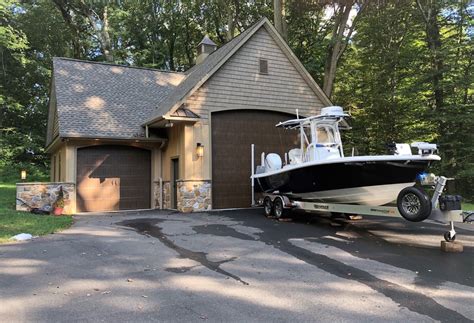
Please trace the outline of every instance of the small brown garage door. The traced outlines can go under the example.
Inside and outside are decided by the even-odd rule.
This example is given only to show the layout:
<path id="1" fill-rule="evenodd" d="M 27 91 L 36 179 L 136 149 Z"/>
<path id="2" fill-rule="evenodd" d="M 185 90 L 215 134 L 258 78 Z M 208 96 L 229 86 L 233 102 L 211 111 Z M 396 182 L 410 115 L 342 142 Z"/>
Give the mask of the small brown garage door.
<path id="1" fill-rule="evenodd" d="M 123 146 L 104 145 L 102 146 L 94 146 L 78 149 L 77 154 L 77 208 L 78 212 L 94 211 L 105 211 L 150 208 L 151 170 L 151 162 L 150 151 L 138 148 Z"/>
<path id="2" fill-rule="evenodd" d="M 247 207 L 251 206 L 251 187 L 250 180 L 251 170 L 250 145 L 255 143 L 255 163 L 260 165 L 260 156 L 262 152 L 271 152 L 278 153 L 283 158 L 285 152 L 292 148 L 299 146 L 297 132 L 274 127 L 277 123 L 295 117 L 291 115 L 275 112 L 255 110 L 231 110 L 233 111 L 217 112 L 212 114 L 211 124 L 212 130 L 212 196 L 213 208 L 217 209 L 222 208 Z"/>

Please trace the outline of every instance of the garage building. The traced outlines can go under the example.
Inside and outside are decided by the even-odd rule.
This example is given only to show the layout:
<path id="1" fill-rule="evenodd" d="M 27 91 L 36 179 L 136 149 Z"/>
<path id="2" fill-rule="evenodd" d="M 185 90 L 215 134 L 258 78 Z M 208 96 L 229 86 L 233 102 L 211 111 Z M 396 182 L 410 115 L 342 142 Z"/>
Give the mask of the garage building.
<path id="1" fill-rule="evenodd" d="M 48 122 L 47 150 L 51 155 L 51 180 L 57 182 L 72 182 L 76 184 L 76 204 L 73 210 L 79 212 L 158 208 L 171 208 L 186 212 L 251 206 L 250 171 L 250 144 L 256 144 L 256 160 L 262 151 L 282 153 L 290 147 L 299 145 L 293 132 L 275 128 L 275 123 L 293 117 L 297 108 L 302 116 L 318 114 L 321 108 L 331 103 L 267 19 L 262 19 L 219 49 L 207 36 L 197 46 L 196 65 L 184 73 L 171 72 L 62 58 L 54 58 Z"/>

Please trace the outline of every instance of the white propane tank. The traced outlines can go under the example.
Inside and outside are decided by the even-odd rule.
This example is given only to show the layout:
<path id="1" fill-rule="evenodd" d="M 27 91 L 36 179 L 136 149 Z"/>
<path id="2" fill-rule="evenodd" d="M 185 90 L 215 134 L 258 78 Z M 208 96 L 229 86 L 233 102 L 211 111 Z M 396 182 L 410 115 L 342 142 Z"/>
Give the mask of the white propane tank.
<path id="1" fill-rule="evenodd" d="M 278 170 L 282 168 L 282 161 L 279 155 L 275 153 L 270 153 L 266 156 L 265 161 L 265 167 L 267 171 L 269 171 Z"/>

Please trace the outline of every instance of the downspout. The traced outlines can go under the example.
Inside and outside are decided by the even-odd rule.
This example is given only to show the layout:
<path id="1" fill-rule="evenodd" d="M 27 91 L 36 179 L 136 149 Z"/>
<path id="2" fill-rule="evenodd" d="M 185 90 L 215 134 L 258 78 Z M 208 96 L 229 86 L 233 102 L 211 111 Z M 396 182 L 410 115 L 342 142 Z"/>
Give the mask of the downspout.
<path id="1" fill-rule="evenodd" d="M 160 176 L 159 180 L 160 186 L 160 209 L 162 210 L 164 209 L 163 204 L 163 181 L 162 177 L 163 173 L 163 156 L 162 149 L 163 149 L 165 145 L 165 141 L 163 140 L 159 148 L 160 152 Z"/>

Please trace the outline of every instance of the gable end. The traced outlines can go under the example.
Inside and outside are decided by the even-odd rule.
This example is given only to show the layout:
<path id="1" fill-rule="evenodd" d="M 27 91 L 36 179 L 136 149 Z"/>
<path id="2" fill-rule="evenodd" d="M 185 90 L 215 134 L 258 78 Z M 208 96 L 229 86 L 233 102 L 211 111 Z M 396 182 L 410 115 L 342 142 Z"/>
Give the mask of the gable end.
<path id="1" fill-rule="evenodd" d="M 294 115 L 297 108 L 302 116 L 319 114 L 321 108 L 328 105 L 327 97 L 319 95 L 318 89 L 313 80 L 307 78 L 273 37 L 267 28 L 260 28 L 222 67 L 202 86 L 190 96 L 185 103 L 186 107 L 199 115 L 203 119 L 209 118 L 209 114 L 214 111 L 245 109 L 251 109 L 277 111 Z M 262 60 L 267 61 L 262 65 Z"/>

